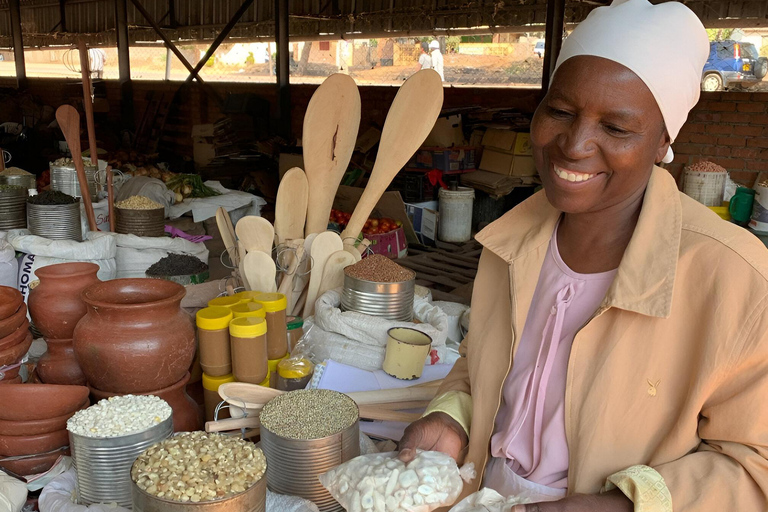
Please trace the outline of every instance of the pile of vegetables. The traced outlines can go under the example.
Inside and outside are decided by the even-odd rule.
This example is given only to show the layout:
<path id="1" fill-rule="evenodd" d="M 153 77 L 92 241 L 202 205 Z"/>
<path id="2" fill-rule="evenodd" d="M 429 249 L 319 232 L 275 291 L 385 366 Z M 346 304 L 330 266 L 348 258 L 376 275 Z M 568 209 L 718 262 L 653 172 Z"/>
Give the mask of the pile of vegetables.
<path id="1" fill-rule="evenodd" d="M 182 201 L 187 198 L 198 198 L 216 196 L 221 193 L 205 185 L 199 175 L 193 174 L 175 174 L 170 172 L 166 172 L 160 177 L 165 183 L 167 188 L 175 193 L 175 199 L 177 203 Z"/>
<path id="2" fill-rule="evenodd" d="M 402 222 L 387 218 L 369 218 L 366 221 L 362 231 L 364 235 L 385 234 L 397 229 L 402 226 Z M 332 209 L 329 220 L 332 223 L 338 224 L 343 229 L 348 224 L 351 217 L 350 213 Z"/>

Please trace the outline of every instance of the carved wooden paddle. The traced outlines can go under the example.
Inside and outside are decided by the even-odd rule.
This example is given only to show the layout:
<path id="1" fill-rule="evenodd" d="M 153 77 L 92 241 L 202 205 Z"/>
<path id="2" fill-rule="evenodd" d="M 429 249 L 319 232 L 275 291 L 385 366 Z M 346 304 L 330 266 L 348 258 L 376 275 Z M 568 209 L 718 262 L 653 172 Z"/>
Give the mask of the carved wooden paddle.
<path id="1" fill-rule="evenodd" d="M 280 182 L 276 198 L 274 230 L 278 240 L 278 244 L 282 244 L 287 240 L 304 239 L 304 230 L 307 213 L 308 195 L 308 178 L 302 169 L 296 167 L 287 171 Z"/>
<path id="2" fill-rule="evenodd" d="M 88 221 L 90 231 L 96 231 L 98 230 L 82 158 L 82 154 L 80 138 L 80 116 L 76 110 L 71 105 L 61 105 L 56 112 L 56 118 L 60 128 L 62 131 L 69 147 L 76 170 L 81 193 L 81 197 Z"/>

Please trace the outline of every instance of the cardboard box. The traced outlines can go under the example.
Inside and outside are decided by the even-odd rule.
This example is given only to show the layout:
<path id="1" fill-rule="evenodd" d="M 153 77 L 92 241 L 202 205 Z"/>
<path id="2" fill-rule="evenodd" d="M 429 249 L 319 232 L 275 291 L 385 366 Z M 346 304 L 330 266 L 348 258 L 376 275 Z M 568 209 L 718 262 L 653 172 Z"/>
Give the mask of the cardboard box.
<path id="1" fill-rule="evenodd" d="M 419 239 L 422 244 L 434 246 L 437 239 L 438 209 L 438 201 L 429 201 L 427 202 L 406 204 L 408 216 Z"/>
<path id="2" fill-rule="evenodd" d="M 513 168 L 514 158 L 513 154 L 500 151 L 486 147 L 484 150 L 480 163 L 479 169 L 511 177 Z"/>
<path id="3" fill-rule="evenodd" d="M 532 156 L 532 149 L 530 141 L 530 133 L 518 133 L 516 137 L 515 144 L 514 154 L 517 156 Z"/>
<path id="4" fill-rule="evenodd" d="M 191 135 L 193 138 L 208 137 L 214 137 L 215 124 L 200 124 L 198 125 L 192 125 L 192 131 Z"/>
<path id="5" fill-rule="evenodd" d="M 216 152 L 214 144 L 208 142 L 203 138 L 193 140 L 193 159 L 196 165 L 201 166 L 207 166 L 216 156 Z"/>
<path id="6" fill-rule="evenodd" d="M 447 147 L 456 146 L 462 146 L 466 144 L 463 132 L 461 114 L 444 117 L 438 117 L 433 128 L 423 145 L 426 146 Z"/>
<path id="7" fill-rule="evenodd" d="M 409 244 L 420 244 L 419 239 L 409 218 L 406 210 L 406 206 L 401 197 L 399 192 L 389 191 L 383 194 L 370 216 L 376 218 L 386 217 L 401 222 L 404 230 L 406 239 Z M 333 208 L 339 210 L 350 213 L 353 212 L 364 190 L 363 188 L 345 186 L 341 185 L 338 190 L 335 198 Z"/>
<path id="8" fill-rule="evenodd" d="M 403 258 L 407 256 L 408 245 L 406 239 L 403 226 L 387 233 L 368 235 L 365 237 L 372 243 L 369 247 L 373 254 L 378 254 L 386 256 L 392 259 Z"/>
<path id="9" fill-rule="evenodd" d="M 482 140 L 482 144 L 486 149 L 491 148 L 497 151 L 513 154 L 514 152 L 515 144 L 517 133 L 509 130 L 487 129 Z"/>
<path id="10" fill-rule="evenodd" d="M 479 169 L 507 176 L 524 177 L 536 176 L 537 172 L 532 155 L 532 149 L 530 143 L 530 133 L 517 133 L 505 130 L 488 129 L 483 138 L 484 149 Z"/>
<path id="11" fill-rule="evenodd" d="M 521 177 L 525 177 L 536 176 L 538 173 L 534 160 L 532 156 L 521 156 L 515 155 L 513 161 L 512 176 Z"/>

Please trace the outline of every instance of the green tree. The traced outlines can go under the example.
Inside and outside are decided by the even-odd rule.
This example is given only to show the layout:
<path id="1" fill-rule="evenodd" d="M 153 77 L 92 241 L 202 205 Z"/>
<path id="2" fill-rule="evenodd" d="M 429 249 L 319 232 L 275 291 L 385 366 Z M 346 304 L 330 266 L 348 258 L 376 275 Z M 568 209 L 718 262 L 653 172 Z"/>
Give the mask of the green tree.
<path id="1" fill-rule="evenodd" d="M 730 39 L 735 29 L 707 29 L 708 36 L 710 41 L 722 41 Z"/>

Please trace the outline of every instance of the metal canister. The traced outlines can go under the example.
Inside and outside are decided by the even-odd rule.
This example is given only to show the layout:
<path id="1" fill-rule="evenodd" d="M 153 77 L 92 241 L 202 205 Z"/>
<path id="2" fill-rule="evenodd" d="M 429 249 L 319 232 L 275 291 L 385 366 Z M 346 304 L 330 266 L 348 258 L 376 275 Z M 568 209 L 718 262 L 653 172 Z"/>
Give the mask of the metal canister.
<path id="1" fill-rule="evenodd" d="M 173 429 L 172 415 L 166 420 L 142 432 L 123 436 L 108 438 L 90 438 L 68 432 L 73 463 L 77 471 L 77 480 L 78 502 L 85 505 L 114 502 L 123 507 L 131 508 L 132 503 L 132 483 L 130 472 L 132 466 L 139 455 L 149 447 L 171 436 Z"/>
<path id="2" fill-rule="evenodd" d="M 59 166 L 50 163 L 51 179 L 51 188 L 74 197 L 82 197 L 80 189 L 79 181 L 74 164 Z M 84 163 L 84 168 L 89 191 L 92 200 L 96 200 L 97 188 L 95 175 L 98 168 Z"/>
<path id="3" fill-rule="evenodd" d="M 28 190 L 36 190 L 36 176 L 32 174 L 12 174 L 10 175 L 0 175 L 0 185 L 10 185 L 21 186 Z"/>
<path id="4" fill-rule="evenodd" d="M 165 235 L 165 208 L 160 208 L 145 210 L 137 210 L 131 209 L 115 208 L 116 222 L 116 232 L 123 234 L 131 234 L 139 236 L 152 237 L 161 237 Z"/>
<path id="5" fill-rule="evenodd" d="M 23 229 L 27 227 L 26 205 L 27 191 L 25 188 L 4 191 L 0 191 L 0 231 L 4 231 L 12 229 Z"/>
<path id="6" fill-rule="evenodd" d="M 267 487 L 266 478 L 262 477 L 259 481 L 243 492 L 228 498 L 196 503 L 171 501 L 151 495 L 142 490 L 132 481 L 133 512 L 265 512 L 266 506 L 266 491 Z"/>
<path id="7" fill-rule="evenodd" d="M 277 493 L 302 497 L 315 503 L 321 512 L 343 512 L 343 508 L 333 498 L 318 480 L 318 476 L 360 455 L 359 436 L 359 420 L 348 428 L 336 434 L 321 439 L 307 440 L 288 439 L 271 432 L 262 425 L 261 430 L 261 438 L 262 448 L 267 459 L 267 485 L 270 490 Z"/>
<path id="8" fill-rule="evenodd" d="M 400 282 L 384 283 L 368 281 L 355 278 L 345 274 L 341 303 L 341 311 L 352 311 L 396 321 L 411 321 L 413 317 L 413 307 L 415 284 L 415 279 Z"/>
<path id="9" fill-rule="evenodd" d="M 27 224 L 31 234 L 54 240 L 71 240 L 82 241 L 82 234 L 80 210 L 80 201 L 68 204 L 41 205 L 27 202 Z"/>

